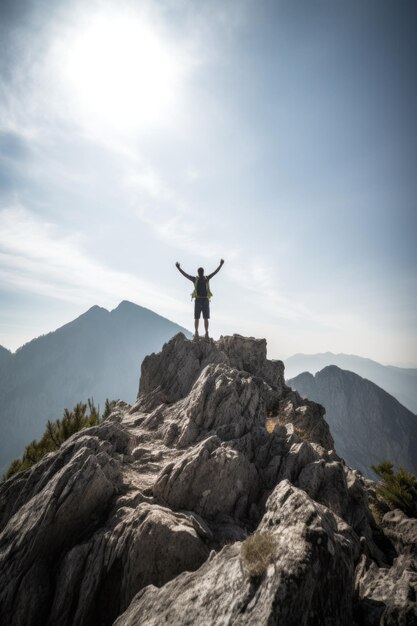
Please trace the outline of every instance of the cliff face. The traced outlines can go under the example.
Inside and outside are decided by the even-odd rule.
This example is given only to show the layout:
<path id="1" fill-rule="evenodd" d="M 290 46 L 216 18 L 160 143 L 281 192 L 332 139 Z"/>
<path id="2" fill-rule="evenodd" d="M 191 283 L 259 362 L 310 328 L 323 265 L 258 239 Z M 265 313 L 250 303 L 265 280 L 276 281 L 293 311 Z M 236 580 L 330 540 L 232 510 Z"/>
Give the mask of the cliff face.
<path id="1" fill-rule="evenodd" d="M 375 478 L 370 466 L 388 460 L 417 474 L 417 416 L 404 407 L 393 397 L 372 382 L 363 378 L 352 372 L 343 370 L 335 366 L 328 366 L 314 376 L 306 372 L 286 382 L 302 395 L 323 405 L 326 410 L 326 420 L 329 424 L 338 453 L 345 459 L 346 463 L 359 470 L 366 476 Z"/>
<path id="2" fill-rule="evenodd" d="M 392 543 L 382 541 L 368 508 L 365 481 L 337 456 L 322 407 L 301 397 L 285 385 L 283 362 L 266 360 L 266 341 L 236 335 L 215 341 L 193 343 L 180 333 L 166 344 L 161 353 L 148 356 L 143 362 L 139 395 L 133 407 L 122 403 L 104 423 L 73 435 L 58 451 L 0 485 L 0 623 L 30 626 L 74 625 L 245 624 L 269 625 L 330 624 L 380 624 L 415 623 L 415 550 L 409 549 L 416 540 L 415 520 L 388 514 Z M 241 543 L 254 531 L 268 537 L 270 549 L 264 571 L 250 575 Z"/>

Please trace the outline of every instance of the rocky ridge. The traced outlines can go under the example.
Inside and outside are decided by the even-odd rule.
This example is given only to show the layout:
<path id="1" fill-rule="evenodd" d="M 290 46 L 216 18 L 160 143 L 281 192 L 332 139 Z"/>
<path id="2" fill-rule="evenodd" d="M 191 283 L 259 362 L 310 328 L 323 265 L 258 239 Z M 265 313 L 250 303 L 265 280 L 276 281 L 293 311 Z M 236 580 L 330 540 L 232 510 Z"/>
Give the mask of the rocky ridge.
<path id="1" fill-rule="evenodd" d="M 332 364 L 314 375 L 305 372 L 286 382 L 303 396 L 323 405 L 326 410 L 326 418 L 334 438 L 337 451 L 350 466 L 361 471 L 365 477 L 374 479 L 376 476 L 371 469 L 371 465 L 376 465 L 388 459 L 396 466 L 400 465 L 412 473 L 417 474 L 417 416 L 403 406 L 392 396 L 372 382 L 360 377 L 356 373 L 344 370 Z"/>
<path id="2" fill-rule="evenodd" d="M 266 359 L 266 341 L 236 335 L 206 342 L 191 342 L 181 332 L 165 344 L 161 353 L 150 355 L 143 360 L 138 398 L 132 406 L 120 403 L 106 422 L 73 435 L 58 451 L 0 485 L 0 623 L 30 626 L 160 625 L 275 624 L 417 624 L 415 601 L 417 587 L 416 556 L 417 523 L 397 511 L 387 514 L 378 528 L 369 509 L 367 490 L 372 484 L 338 458 L 322 407 L 305 399 L 285 385 L 283 362 Z M 268 534 L 273 540 L 273 552 L 264 573 L 255 577 L 246 573 L 241 550 L 242 542 L 253 532 Z"/>

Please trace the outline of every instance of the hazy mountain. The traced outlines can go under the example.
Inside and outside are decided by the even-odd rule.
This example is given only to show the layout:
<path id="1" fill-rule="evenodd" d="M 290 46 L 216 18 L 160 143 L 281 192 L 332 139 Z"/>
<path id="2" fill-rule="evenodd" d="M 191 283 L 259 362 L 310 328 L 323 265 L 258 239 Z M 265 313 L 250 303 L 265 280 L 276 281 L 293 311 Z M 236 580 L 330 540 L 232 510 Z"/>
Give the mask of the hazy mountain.
<path id="1" fill-rule="evenodd" d="M 305 371 L 314 374 L 328 365 L 335 365 L 342 369 L 351 371 L 373 382 L 393 396 L 413 413 L 417 413 L 417 369 L 386 366 L 367 358 L 352 355 L 327 353 L 311 354 L 297 354 L 285 360 L 286 378 L 290 379 Z"/>
<path id="2" fill-rule="evenodd" d="M 7 349 L 0 345 L 0 369 L 8 360 L 12 355 L 12 353 Z"/>
<path id="3" fill-rule="evenodd" d="M 343 370 L 335 366 L 328 366 L 313 376 L 310 372 L 305 372 L 292 379 L 287 380 L 287 384 L 298 391 L 303 396 L 322 404 L 326 410 L 325 418 L 329 425 L 338 454 L 343 457 L 348 464 L 360 470 L 369 477 L 375 477 L 370 469 L 371 465 L 385 460 L 389 460 L 417 474 L 417 417 L 401 404 L 392 396 L 372 382 L 361 377 L 350 371 Z"/>
<path id="4" fill-rule="evenodd" d="M 3 362 L 0 379 L 0 472 L 4 470 L 11 460 L 22 453 L 25 445 L 31 440 L 41 435 L 47 420 L 60 418 L 64 407 L 71 408 L 77 402 L 91 397 L 102 406 L 106 397 L 132 402 L 137 395 L 140 365 L 145 355 L 151 352 L 160 350 L 163 344 L 180 330 L 191 336 L 185 329 L 147 309 L 124 300 L 111 312 L 96 305 L 76 319 L 53 332 L 35 339 L 8 356 L 0 352 Z"/>

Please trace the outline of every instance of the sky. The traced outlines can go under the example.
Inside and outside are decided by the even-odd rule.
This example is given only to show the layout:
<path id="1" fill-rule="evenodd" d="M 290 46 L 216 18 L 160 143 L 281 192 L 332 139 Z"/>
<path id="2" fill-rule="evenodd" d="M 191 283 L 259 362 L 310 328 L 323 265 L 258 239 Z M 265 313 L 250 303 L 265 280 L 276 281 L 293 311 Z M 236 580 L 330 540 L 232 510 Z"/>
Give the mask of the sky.
<path id="1" fill-rule="evenodd" d="M 222 257 L 226 263 L 211 283 L 211 335 L 236 333 L 267 338 L 269 358 L 285 358 L 295 353 L 343 352 L 403 366 L 417 366 L 416 203 L 417 3 L 403 0 L 129 0 L 88 1 L 2 0 L 0 7 L 0 344 L 11 350 L 66 323 L 96 304 L 111 309 L 126 298 L 191 329 L 193 325 L 192 284 L 178 273 L 175 262 L 192 275 L 200 265 L 212 273 Z"/>

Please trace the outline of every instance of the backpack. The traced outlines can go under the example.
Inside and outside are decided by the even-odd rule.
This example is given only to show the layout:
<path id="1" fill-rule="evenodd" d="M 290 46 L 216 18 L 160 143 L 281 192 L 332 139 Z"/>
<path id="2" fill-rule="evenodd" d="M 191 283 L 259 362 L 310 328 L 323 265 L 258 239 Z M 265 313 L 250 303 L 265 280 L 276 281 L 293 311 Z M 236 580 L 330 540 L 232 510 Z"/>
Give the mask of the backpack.
<path id="1" fill-rule="evenodd" d="M 192 293 L 191 294 L 191 299 L 199 297 L 197 295 L 197 286 L 199 278 L 200 277 L 197 277 L 194 283 L 194 289 Z M 206 280 L 206 285 L 207 299 L 210 300 L 213 294 L 211 293 L 208 279 L 204 279 Z"/>

